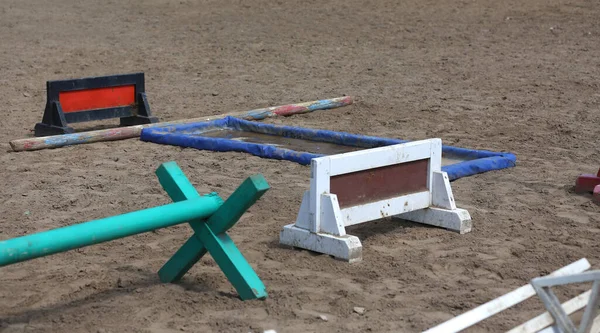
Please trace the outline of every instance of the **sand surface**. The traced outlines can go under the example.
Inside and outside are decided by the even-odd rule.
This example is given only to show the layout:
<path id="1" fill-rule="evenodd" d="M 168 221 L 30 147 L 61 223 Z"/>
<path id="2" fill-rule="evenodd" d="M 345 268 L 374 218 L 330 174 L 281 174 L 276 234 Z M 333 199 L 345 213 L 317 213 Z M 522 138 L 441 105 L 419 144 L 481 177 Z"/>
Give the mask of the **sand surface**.
<path id="1" fill-rule="evenodd" d="M 0 233 L 3 239 L 170 202 L 153 173 L 161 162 L 176 160 L 200 192 L 218 191 L 225 198 L 249 175 L 261 172 L 273 187 L 229 233 L 268 288 L 269 299 L 242 303 L 211 257 L 207 256 L 177 284 L 161 285 L 155 272 L 191 234 L 188 226 L 175 227 L 1 268 L 0 278 L 0 332 L 262 332 L 265 328 L 285 332 L 419 332 L 581 258 L 586 256 L 595 268 L 600 268 L 600 209 L 585 195 L 575 195 L 571 189 L 578 173 L 595 173 L 600 165 L 598 120 L 600 112 L 600 3 L 590 0 L 426 1 L 229 1 L 154 0 L 138 1 L 30 1 L 2 0 L 0 4 Z M 9 153 L 8 140 L 28 137 L 44 110 L 46 80 L 135 72 L 146 73 L 146 87 L 153 114 L 167 121 L 347 95 L 356 96 L 356 104 L 340 109 L 266 121 L 268 122 L 414 140 L 439 136 L 448 145 L 516 153 L 518 167 L 460 179 L 452 183 L 458 205 L 469 210 L 474 222 L 473 232 L 463 235 L 410 223 L 382 220 L 349 229 L 363 241 L 364 261 L 351 265 L 323 256 L 278 246 L 279 229 L 294 221 L 304 191 L 309 187 L 309 168 L 291 162 L 262 159 L 242 153 L 218 153 L 145 143 L 135 139 L 32 152 Z M 535 299 L 473 328 L 471 332 L 500 332 L 541 313 L 540 303 Z M 79 130 L 118 124 L 116 120 L 76 125 Z M 578 286 L 558 293 L 564 299 L 584 290 Z M 365 314 L 354 313 L 353 307 L 365 307 Z"/>

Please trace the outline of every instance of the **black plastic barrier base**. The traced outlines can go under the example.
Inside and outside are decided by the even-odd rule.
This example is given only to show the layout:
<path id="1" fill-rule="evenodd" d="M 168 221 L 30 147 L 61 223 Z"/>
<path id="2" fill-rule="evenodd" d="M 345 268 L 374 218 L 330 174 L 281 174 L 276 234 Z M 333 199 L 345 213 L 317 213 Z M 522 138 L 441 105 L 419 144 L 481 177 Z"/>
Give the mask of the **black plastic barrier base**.
<path id="1" fill-rule="evenodd" d="M 135 73 L 131 74 L 116 75 L 68 80 L 47 81 L 47 102 L 42 121 L 36 124 L 34 129 L 36 137 L 71 133 L 75 130 L 67 124 L 116 118 L 120 118 L 120 126 L 128 126 L 154 123 L 158 122 L 158 118 L 152 116 L 145 92 L 144 73 Z"/>

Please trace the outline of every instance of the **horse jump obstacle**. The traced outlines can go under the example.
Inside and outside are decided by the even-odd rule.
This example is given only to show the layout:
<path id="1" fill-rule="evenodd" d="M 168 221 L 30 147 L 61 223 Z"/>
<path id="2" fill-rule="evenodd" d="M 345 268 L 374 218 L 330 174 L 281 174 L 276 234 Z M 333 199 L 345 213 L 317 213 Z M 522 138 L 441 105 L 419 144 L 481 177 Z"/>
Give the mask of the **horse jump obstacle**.
<path id="1" fill-rule="evenodd" d="M 226 233 L 239 219 L 270 187 L 262 175 L 258 174 L 247 178 L 225 202 L 215 192 L 200 196 L 178 165 L 174 161 L 162 164 L 156 171 L 160 184 L 174 202 L 169 204 L 60 228 L 6 240 L 0 242 L 0 267 L 49 255 L 147 232 L 154 230 L 188 222 L 194 233 L 158 272 L 161 281 L 166 283 L 178 281 L 186 272 L 208 252 L 212 255 L 218 265 L 237 291 L 242 300 L 266 298 L 267 294 L 263 283 Z"/>
<path id="2" fill-rule="evenodd" d="M 346 234 L 345 227 L 390 216 L 445 228 L 462 234 L 470 231 L 472 226 L 470 214 L 465 209 L 457 209 L 447 174 L 441 171 L 442 147 L 442 139 L 430 139 L 311 159 L 311 171 L 310 190 L 305 192 L 295 224 L 285 225 L 280 234 L 280 243 L 286 245 L 326 254 L 345 261 L 353 262 L 362 260 L 362 246 L 358 237 Z"/>
<path id="3" fill-rule="evenodd" d="M 544 303 L 548 311 L 508 331 L 508 333 L 553 333 L 557 332 L 568 333 L 600 333 L 600 316 L 596 316 L 600 298 L 600 270 L 584 272 L 590 268 L 589 262 L 583 258 L 544 277 L 532 279 L 530 283 L 449 320 L 423 332 L 427 333 L 453 333 L 460 332 L 480 322 L 514 306 L 538 294 Z M 561 305 L 554 294 L 545 289 L 550 286 L 571 283 L 586 282 L 595 281 L 591 289 L 569 300 Z M 586 307 L 579 330 L 577 332 L 568 316 Z"/>
<path id="4" fill-rule="evenodd" d="M 69 80 L 47 81 L 47 102 L 42 121 L 36 124 L 34 130 L 37 137 L 49 135 L 73 133 L 74 129 L 67 124 L 73 123 L 114 118 L 120 118 L 120 126 L 128 126 L 153 123 L 157 123 L 158 119 L 152 116 L 145 91 L 144 73 L 132 73 L 134 74 L 115 75 L 96 77 L 91 77 Z"/>

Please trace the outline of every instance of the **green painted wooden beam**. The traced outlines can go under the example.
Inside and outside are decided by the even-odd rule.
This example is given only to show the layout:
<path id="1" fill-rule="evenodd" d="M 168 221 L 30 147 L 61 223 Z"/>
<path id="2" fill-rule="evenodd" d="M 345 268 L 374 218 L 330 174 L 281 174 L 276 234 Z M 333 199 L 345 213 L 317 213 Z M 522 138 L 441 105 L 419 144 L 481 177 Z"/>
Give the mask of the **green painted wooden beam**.
<path id="1" fill-rule="evenodd" d="M 187 222 L 188 221 L 198 219 L 202 220 L 212 215 L 224 201 L 216 194 L 210 194 L 188 200 L 91 221 L 6 240 L 0 242 L 0 266 L 3 266 L 53 254 L 134 235 Z"/>
<path id="2" fill-rule="evenodd" d="M 222 209 L 217 210 L 216 214 L 211 215 L 207 222 L 213 231 L 217 234 L 229 230 L 254 203 L 265 193 L 269 190 L 269 186 L 265 178 L 260 173 L 247 178 L 231 196 L 226 200 Z"/>
<path id="3" fill-rule="evenodd" d="M 198 237 L 192 236 L 184 244 L 163 266 L 158 273 L 161 282 L 168 283 L 179 281 L 188 270 L 208 252 Z M 179 167 L 175 162 L 168 162 L 163 164 L 156 170 L 156 174 L 162 187 L 174 202 L 196 198 L 199 194 Z"/>
<path id="4" fill-rule="evenodd" d="M 194 187 L 190 182 L 187 177 L 177 164 L 176 162 L 172 161 L 161 164 L 154 174 L 156 174 L 160 184 L 174 202 L 177 202 L 199 197 L 200 196 Z"/>
<path id="5" fill-rule="evenodd" d="M 254 175 L 245 180 L 235 192 L 224 202 L 215 192 L 201 197 L 175 162 L 168 162 L 161 165 L 156 172 L 162 186 L 172 199 L 174 203 L 78 224 L 3 241 L 0 241 L 0 266 L 7 265 L 137 234 L 182 223 L 189 222 L 195 233 L 158 272 L 162 282 L 173 282 L 179 280 L 208 250 L 243 300 L 262 298 L 267 297 L 265 286 L 230 238 L 225 232 L 235 224 L 248 208 L 254 204 L 270 187 L 262 175 Z"/>
<path id="6" fill-rule="evenodd" d="M 166 283 L 173 283 L 179 281 L 207 252 L 207 250 L 198 236 L 194 233 L 163 266 L 158 272 L 161 282 Z"/>
<path id="7" fill-rule="evenodd" d="M 265 286 L 230 238 L 225 232 L 235 224 L 248 208 L 254 204 L 270 187 L 262 175 L 255 175 L 246 179 L 240 186 L 225 202 L 221 208 L 207 220 L 199 219 L 191 221 L 190 225 L 195 233 L 170 259 L 158 272 L 162 282 L 177 282 L 208 250 L 243 300 L 266 298 L 267 294 Z M 181 200 L 189 200 L 199 195 L 176 164 L 164 164 L 156 171 L 161 184 L 174 201 Z"/>
<path id="8" fill-rule="evenodd" d="M 207 224 L 203 223 L 198 226 L 200 232 L 196 232 L 207 249 L 229 281 L 234 287 L 242 300 L 263 299 L 268 296 L 265 286 L 254 270 L 234 244 L 233 240 L 225 233 L 215 235 Z"/>

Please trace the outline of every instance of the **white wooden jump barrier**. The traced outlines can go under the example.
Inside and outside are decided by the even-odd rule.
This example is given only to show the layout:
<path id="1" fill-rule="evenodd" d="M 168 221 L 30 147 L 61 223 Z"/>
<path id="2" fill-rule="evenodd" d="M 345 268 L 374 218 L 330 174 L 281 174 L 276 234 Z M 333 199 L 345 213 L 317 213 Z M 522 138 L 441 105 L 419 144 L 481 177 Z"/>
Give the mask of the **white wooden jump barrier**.
<path id="1" fill-rule="evenodd" d="M 305 192 L 295 224 L 286 225 L 280 233 L 280 243 L 287 245 L 330 255 L 339 259 L 353 262 L 362 260 L 362 246 L 358 237 L 346 234 L 345 227 L 392 216 L 403 219 L 445 228 L 462 234 L 470 231 L 472 225 L 470 215 L 465 209 L 457 209 L 447 174 L 441 171 L 442 159 L 442 139 L 429 139 L 419 141 L 316 158 L 311 161 L 311 171 L 310 190 Z"/>
<path id="2" fill-rule="evenodd" d="M 556 323 L 555 319 L 550 312 L 546 312 L 508 331 L 508 333 L 567 333 L 571 332 L 600 333 L 600 316 L 595 318 L 599 300 L 599 285 L 597 281 L 591 289 L 562 304 L 558 303 L 550 308 L 562 322 L 571 314 L 588 306 L 583 316 L 581 325 L 579 330 L 571 329 L 566 329 Z M 513 291 L 449 320 L 422 333 L 453 333 L 460 332 L 490 317 L 524 301 L 536 295 L 536 291 L 530 283 Z M 582 273 L 590 268 L 589 262 L 583 258 L 550 274 L 546 277 L 533 279 L 532 282 L 547 280 L 572 280 L 570 281 L 556 284 L 583 282 L 582 276 L 589 275 L 596 275 L 596 282 L 599 271 Z M 558 308 L 562 307 L 562 311 Z"/>

